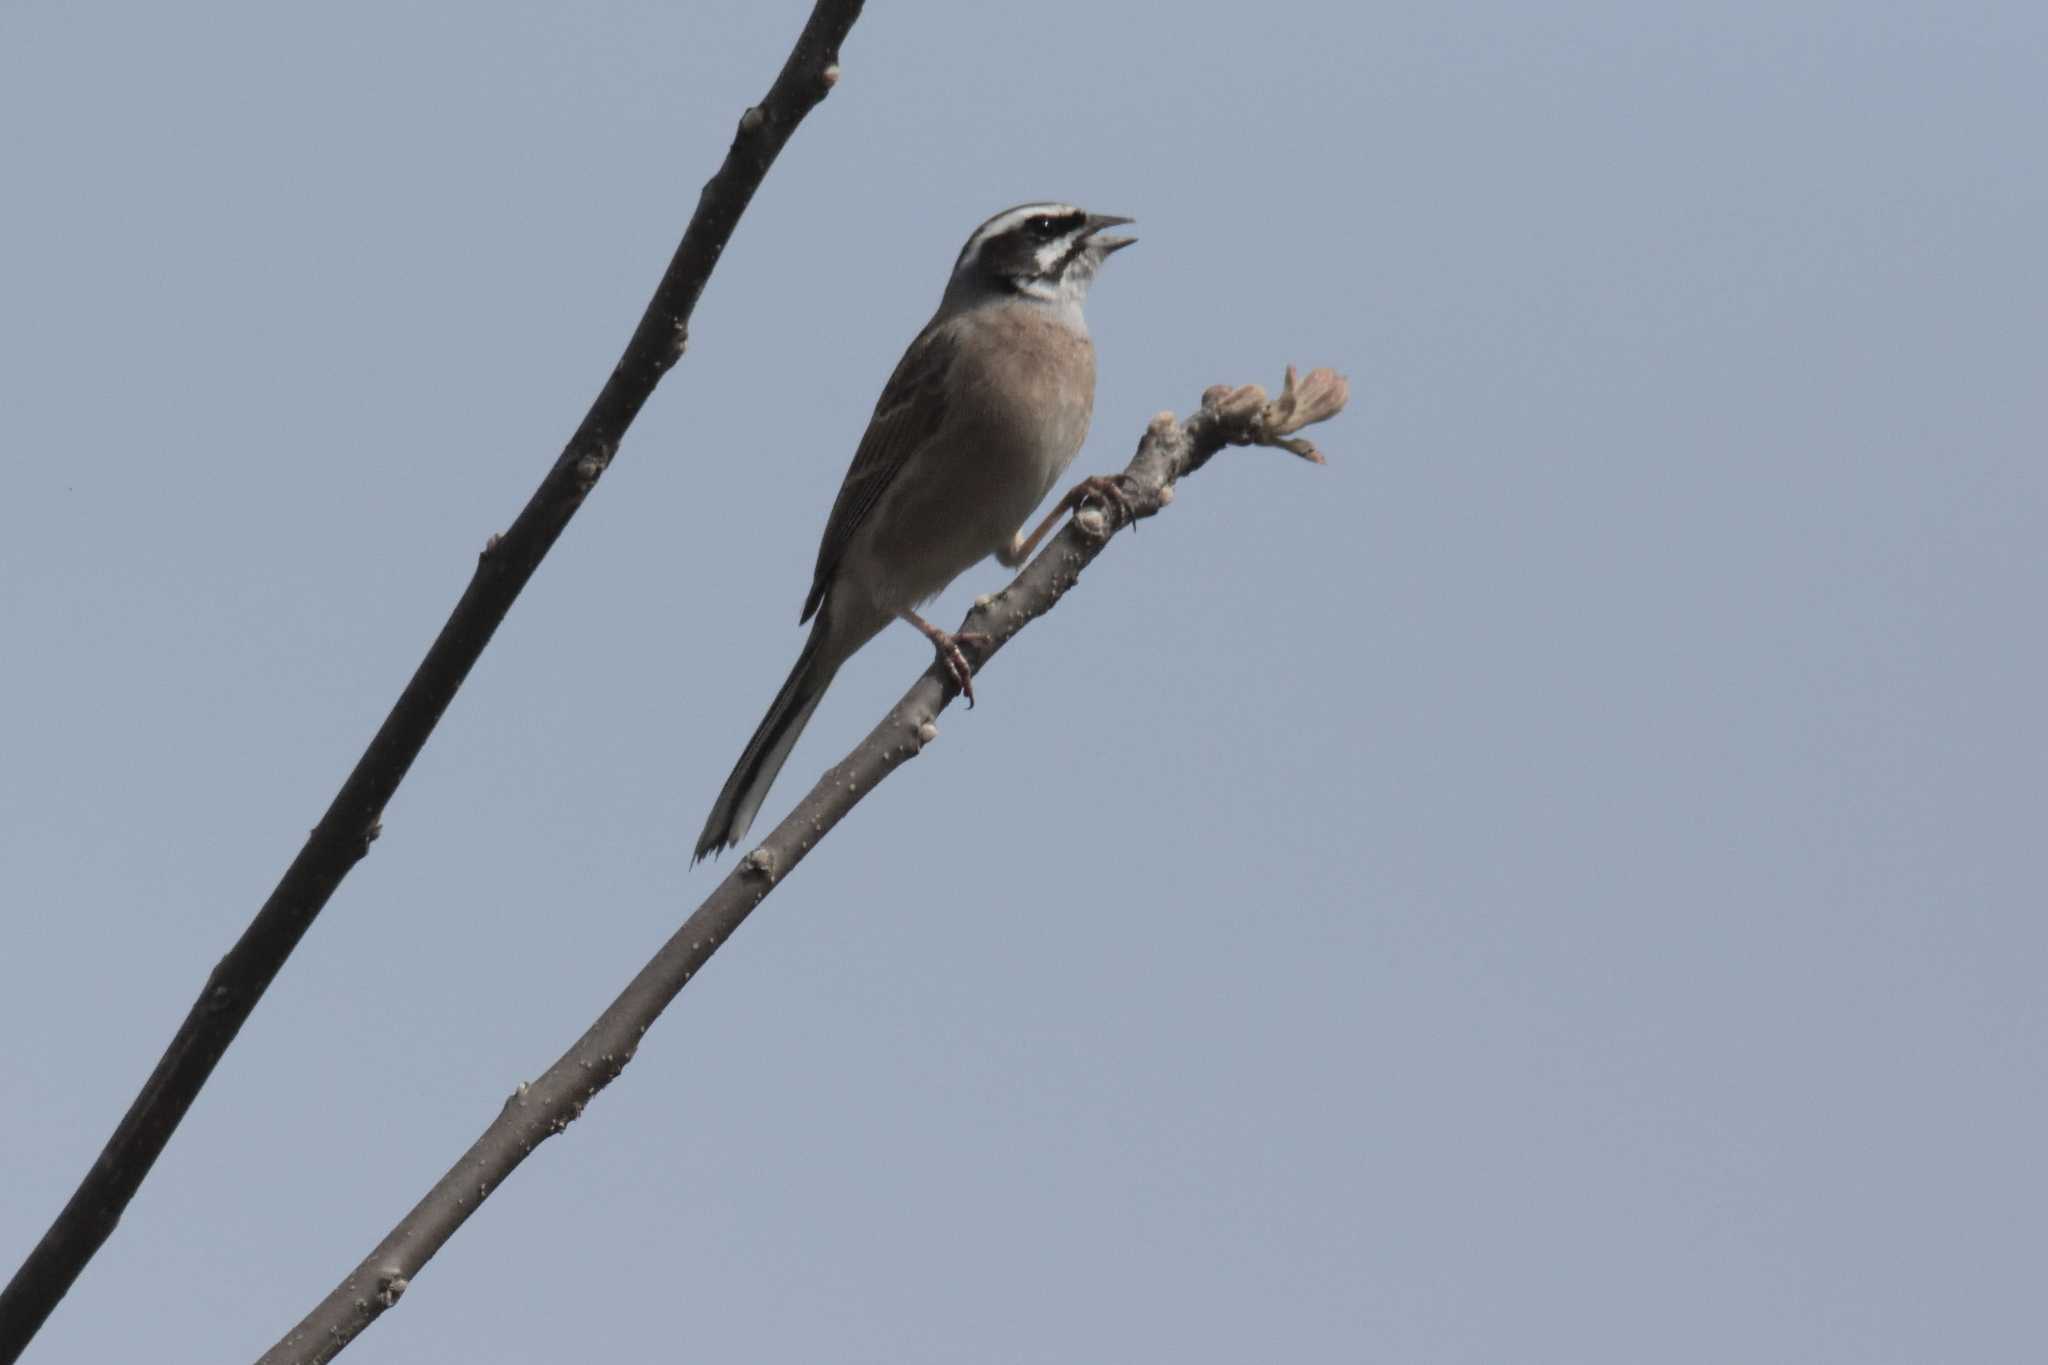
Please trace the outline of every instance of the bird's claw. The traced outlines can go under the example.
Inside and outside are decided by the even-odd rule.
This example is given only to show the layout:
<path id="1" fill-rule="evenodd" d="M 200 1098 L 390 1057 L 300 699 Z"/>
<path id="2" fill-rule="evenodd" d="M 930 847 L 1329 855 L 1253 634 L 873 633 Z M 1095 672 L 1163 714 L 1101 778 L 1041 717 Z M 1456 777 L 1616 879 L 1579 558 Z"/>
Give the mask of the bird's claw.
<path id="1" fill-rule="evenodd" d="M 1068 496 L 1077 512 L 1092 501 L 1100 505 L 1108 518 L 1110 531 L 1121 525 L 1135 526 L 1138 520 L 1138 512 L 1131 495 L 1126 489 L 1127 474 L 1089 476 L 1076 485 Z"/>
<path id="2" fill-rule="evenodd" d="M 963 644 L 979 653 L 989 642 L 988 637 L 977 632 L 959 632 L 952 635 L 939 630 L 930 637 L 939 662 L 945 668 L 971 710 L 976 703 L 972 684 L 972 668 L 962 648 Z"/>

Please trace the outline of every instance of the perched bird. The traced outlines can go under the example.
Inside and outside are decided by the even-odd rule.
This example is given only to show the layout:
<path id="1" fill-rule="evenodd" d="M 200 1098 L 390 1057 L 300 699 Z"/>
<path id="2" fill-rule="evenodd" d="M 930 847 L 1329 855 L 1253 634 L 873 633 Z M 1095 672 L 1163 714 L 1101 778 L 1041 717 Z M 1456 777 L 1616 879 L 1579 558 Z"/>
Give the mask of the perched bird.
<path id="1" fill-rule="evenodd" d="M 1104 480 L 1089 480 L 1070 494 L 1027 538 L 1019 529 L 1073 460 L 1086 435 L 1092 411 L 1096 361 L 1081 306 L 1101 262 L 1135 239 L 1104 235 L 1104 229 L 1132 221 L 1057 203 L 1032 203 L 1000 212 L 975 230 L 959 253 L 936 313 L 911 343 L 886 384 L 829 515 L 801 620 L 814 622 L 801 653 L 712 807 L 694 852 L 697 860 L 743 839 L 790 751 L 841 665 L 895 617 L 914 625 L 928 638 L 972 705 L 971 673 L 955 639 L 914 611 L 989 553 L 1011 568 L 1022 563 L 1063 514 L 1088 496 L 1116 497 Z"/>

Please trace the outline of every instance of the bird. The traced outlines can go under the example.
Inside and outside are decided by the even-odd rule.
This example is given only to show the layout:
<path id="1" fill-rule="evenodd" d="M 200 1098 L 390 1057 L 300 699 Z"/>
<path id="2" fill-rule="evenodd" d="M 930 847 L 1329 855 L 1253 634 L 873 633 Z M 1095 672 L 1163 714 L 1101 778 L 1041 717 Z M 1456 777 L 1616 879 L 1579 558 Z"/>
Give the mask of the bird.
<path id="1" fill-rule="evenodd" d="M 972 707 L 971 673 L 957 638 L 925 620 L 914 610 L 991 553 L 1007 568 L 1021 565 L 1060 518 L 1092 497 L 1122 504 L 1113 479 L 1085 479 L 1026 536 L 1020 528 L 1069 467 L 1085 438 L 1092 415 L 1096 365 L 1081 306 L 1103 261 L 1136 240 L 1104 231 L 1134 221 L 1057 202 L 1033 202 L 1000 211 L 973 230 L 958 254 L 936 311 L 907 348 L 883 388 L 825 523 L 810 589 L 799 621 L 812 627 L 794 666 L 721 789 L 697 841 L 693 863 L 742 841 L 793 746 L 843 663 L 892 621 L 900 618 L 924 634 Z"/>

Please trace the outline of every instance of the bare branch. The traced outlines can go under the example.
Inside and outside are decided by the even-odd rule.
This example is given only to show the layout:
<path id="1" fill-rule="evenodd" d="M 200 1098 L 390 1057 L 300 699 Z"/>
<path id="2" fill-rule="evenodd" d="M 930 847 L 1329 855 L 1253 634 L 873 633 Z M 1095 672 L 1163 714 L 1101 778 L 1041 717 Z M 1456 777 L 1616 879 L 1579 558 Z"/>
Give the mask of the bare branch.
<path id="1" fill-rule="evenodd" d="M 631 1059 L 643 1035 L 677 994 L 754 909 L 846 814 L 887 776 L 936 737 L 935 718 L 958 693 L 949 671 L 935 663 L 846 759 L 829 769 L 787 818 L 732 870 L 578 1041 L 535 1082 L 521 1085 L 487 1129 L 369 1256 L 262 1360 L 264 1365 L 327 1361 L 395 1302 L 429 1259 L 538 1145 L 568 1126 Z M 1133 517 L 1152 516 L 1171 501 L 1173 485 L 1227 445 L 1272 445 L 1321 463 L 1313 445 L 1291 433 L 1339 412 L 1348 394 L 1344 379 L 1329 370 L 1314 371 L 1298 387 L 1291 366 L 1280 398 L 1271 400 L 1256 386 L 1210 389 L 1199 412 L 1183 422 L 1166 412 L 1153 419 L 1120 481 Z M 975 605 L 962 628 L 987 635 L 982 662 L 1060 600 L 1119 527 L 1094 506 L 1084 507 L 1004 591 Z"/>
<path id="2" fill-rule="evenodd" d="M 209 1075 L 277 972 L 337 887 L 379 834 L 381 814 L 470 670 L 536 568 L 613 459 L 624 434 L 655 387 L 683 352 L 693 309 L 742 212 L 795 128 L 836 82 L 839 46 L 862 9 L 861 0 L 819 0 L 767 97 L 744 113 L 724 162 L 706 186 L 681 242 L 622 356 L 574 435 L 509 530 L 490 539 L 465 592 L 381 727 L 285 874 L 237 943 L 217 965 L 166 1052 L 79 1188 L 0 1296 L 0 1363 L 16 1360 L 114 1226 Z"/>

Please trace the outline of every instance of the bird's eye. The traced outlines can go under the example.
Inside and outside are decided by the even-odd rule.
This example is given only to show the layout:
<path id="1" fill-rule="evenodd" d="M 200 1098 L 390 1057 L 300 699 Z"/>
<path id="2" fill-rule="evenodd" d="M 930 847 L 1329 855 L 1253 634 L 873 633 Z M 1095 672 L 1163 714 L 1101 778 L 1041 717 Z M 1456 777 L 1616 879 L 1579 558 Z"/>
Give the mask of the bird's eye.
<path id="1" fill-rule="evenodd" d="M 1027 227 L 1034 235 L 1045 238 L 1050 238 L 1056 235 L 1060 229 L 1060 221 L 1049 215 L 1039 215 L 1028 220 Z"/>

